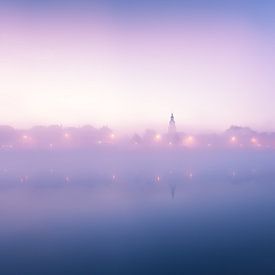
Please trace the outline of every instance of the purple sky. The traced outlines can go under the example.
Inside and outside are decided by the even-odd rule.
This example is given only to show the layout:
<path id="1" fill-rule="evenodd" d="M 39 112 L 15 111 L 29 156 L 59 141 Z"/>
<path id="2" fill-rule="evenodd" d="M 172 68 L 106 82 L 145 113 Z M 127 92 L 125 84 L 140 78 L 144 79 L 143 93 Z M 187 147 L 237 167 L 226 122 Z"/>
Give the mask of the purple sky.
<path id="1" fill-rule="evenodd" d="M 215 1 L 209 1 L 209 8 L 200 1 L 188 8 L 173 0 L 170 5 L 163 2 L 149 1 L 150 5 L 143 2 L 127 5 L 125 1 L 119 0 L 115 6 L 114 1 L 103 1 L 106 5 L 91 5 L 84 1 L 80 1 L 81 5 L 73 1 L 64 8 L 64 0 L 55 5 L 50 0 L 47 7 L 29 0 L 23 4 L 16 1 L 11 5 L 4 1 L 0 2 L 0 124 L 10 124 L 17 127 L 27 127 L 37 124 L 53 124 L 75 125 L 92 124 L 96 126 L 107 125 L 113 128 L 121 129 L 150 127 L 159 128 L 166 127 L 171 112 L 175 113 L 177 125 L 183 128 L 199 129 L 222 130 L 232 124 L 247 125 L 260 129 L 274 130 L 275 121 L 274 36 L 274 24 L 271 12 L 274 8 L 271 2 L 266 1 L 267 6 L 261 9 L 260 1 L 242 1 L 243 5 L 235 6 L 222 6 Z M 251 10 L 246 9 L 246 4 L 251 6 Z"/>

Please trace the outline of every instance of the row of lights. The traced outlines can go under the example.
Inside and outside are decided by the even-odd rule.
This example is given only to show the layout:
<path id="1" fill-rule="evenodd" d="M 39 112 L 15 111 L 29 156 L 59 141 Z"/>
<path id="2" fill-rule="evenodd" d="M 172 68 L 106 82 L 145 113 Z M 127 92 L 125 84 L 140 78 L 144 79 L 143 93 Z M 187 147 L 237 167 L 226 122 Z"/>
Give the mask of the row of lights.
<path id="1" fill-rule="evenodd" d="M 21 176 L 20 175 L 19 180 L 21 183 L 25 183 L 29 181 L 29 176 L 27 175 L 23 175 L 25 176 Z M 156 183 L 160 183 L 162 179 L 160 175 L 156 175 L 158 176 L 155 176 L 155 181 Z M 70 183 L 71 182 L 71 178 L 69 176 L 65 176 L 64 178 L 64 182 L 66 183 Z M 187 178 L 191 179 L 193 178 L 193 174 L 192 172 L 188 172 L 186 175 Z M 111 179 L 114 183 L 118 178 L 117 175 L 113 174 L 111 177 Z"/>
<path id="2" fill-rule="evenodd" d="M 30 177 L 28 175 L 24 175 L 19 177 L 19 181 L 22 183 L 26 183 L 29 181 Z M 184 173 L 184 177 L 190 179 L 188 180 L 192 180 L 194 176 L 193 172 L 192 171 L 188 171 Z M 154 178 L 154 182 L 156 183 L 160 183 L 162 180 L 162 179 L 161 175 L 156 175 Z M 230 170 L 232 171 L 228 174 L 233 178 L 235 178 L 237 175 L 237 171 L 235 170 Z M 65 175 L 67 176 L 64 176 L 64 181 L 65 183 L 69 183 L 71 182 L 71 178 L 69 175 Z M 111 180 L 114 182 L 116 182 L 117 181 L 119 177 L 115 174 L 112 174 L 111 176 Z M 5 175 L 8 171 L 6 168 L 2 171 Z M 49 170 L 50 174 L 53 174 L 54 172 L 53 168 Z M 256 170 L 252 168 L 251 173 L 254 174 L 255 174 Z"/>
<path id="3" fill-rule="evenodd" d="M 255 146 L 260 147 L 262 146 L 260 142 L 259 142 L 257 138 L 253 137 L 250 139 L 250 143 Z M 231 144 L 237 144 L 235 145 L 239 144 L 238 145 L 242 146 L 241 142 L 240 145 L 238 142 L 238 138 L 236 136 L 232 136 L 230 139 Z"/>
<path id="4" fill-rule="evenodd" d="M 195 137 L 191 135 L 187 136 L 182 139 L 182 145 L 186 147 L 192 147 L 196 145 L 197 143 Z M 32 144 L 34 139 L 30 136 L 25 134 L 23 135 L 22 136 L 22 140 L 24 144 Z M 235 136 L 231 136 L 229 139 L 229 144 L 236 145 L 238 145 L 242 148 L 243 144 L 238 142 L 238 138 Z M 262 146 L 258 139 L 254 137 L 253 136 L 250 140 L 251 144 L 257 147 L 261 147 Z M 160 134 L 156 134 L 154 137 L 154 141 L 157 143 L 161 143 L 163 138 Z M 65 140 L 71 140 L 72 137 L 71 134 L 66 132 L 63 136 Z M 2 144 L 1 149 L 13 149 L 13 144 L 8 144 L 10 145 L 3 145 Z M 111 140 L 115 140 L 116 137 L 114 133 L 110 133 L 109 138 Z M 98 140 L 96 144 L 100 145 L 104 142 L 102 140 Z M 173 142 L 169 140 L 168 145 L 171 146 L 173 145 Z M 50 142 L 49 147 L 51 149 L 55 146 L 51 143 Z M 206 147 L 212 147 L 212 143 L 208 143 Z"/>

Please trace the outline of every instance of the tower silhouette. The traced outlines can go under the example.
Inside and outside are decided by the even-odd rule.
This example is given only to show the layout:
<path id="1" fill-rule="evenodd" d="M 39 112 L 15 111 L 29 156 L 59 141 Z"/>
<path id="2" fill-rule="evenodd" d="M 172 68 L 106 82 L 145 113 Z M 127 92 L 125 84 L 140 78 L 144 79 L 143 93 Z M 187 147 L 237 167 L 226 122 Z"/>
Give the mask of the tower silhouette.
<path id="1" fill-rule="evenodd" d="M 172 112 L 170 119 L 168 128 L 168 132 L 170 135 L 174 135 L 176 132 L 176 127 L 173 113 Z"/>

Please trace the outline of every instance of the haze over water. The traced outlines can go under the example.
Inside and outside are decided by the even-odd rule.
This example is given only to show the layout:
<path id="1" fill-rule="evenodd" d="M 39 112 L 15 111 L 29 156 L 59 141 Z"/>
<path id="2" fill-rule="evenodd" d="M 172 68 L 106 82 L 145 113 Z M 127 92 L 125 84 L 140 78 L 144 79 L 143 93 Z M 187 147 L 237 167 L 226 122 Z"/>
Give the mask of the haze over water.
<path id="1" fill-rule="evenodd" d="M 275 274 L 275 127 L 274 88 L 275 2 L 271 0 L 168 0 L 91 0 L 0 0 L 0 274 L 7 275 L 152 275 L 156 274 L 217 275 L 262 275 Z"/>
<path id="2" fill-rule="evenodd" d="M 95 149 L 83 151 L 63 151 L 55 152 L 39 151 L 7 152 L 0 157 L 1 172 L 0 181 L 0 218 L 1 222 L 0 235 L 0 261 L 3 274 L 255 274 L 274 274 L 275 245 L 274 198 L 274 153 L 270 151 L 187 151 L 161 150 L 153 148 L 145 151 Z"/>

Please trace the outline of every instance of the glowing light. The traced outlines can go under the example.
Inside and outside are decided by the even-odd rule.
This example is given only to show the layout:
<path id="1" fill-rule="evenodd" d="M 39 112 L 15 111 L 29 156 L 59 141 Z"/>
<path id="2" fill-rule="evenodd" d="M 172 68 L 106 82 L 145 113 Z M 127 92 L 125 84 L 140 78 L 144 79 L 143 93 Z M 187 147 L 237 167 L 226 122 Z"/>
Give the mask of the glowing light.
<path id="1" fill-rule="evenodd" d="M 170 147 L 171 145 L 172 147 L 173 143 L 171 141 L 168 143 Z"/>
<path id="2" fill-rule="evenodd" d="M 25 134 L 22 136 L 23 143 L 24 142 L 30 142 L 31 141 L 31 137 Z"/>
<path id="3" fill-rule="evenodd" d="M 101 142 L 103 141 L 99 140 L 97 142 L 99 145 L 103 143 Z"/>
<path id="4" fill-rule="evenodd" d="M 237 139 L 236 136 L 232 136 L 230 139 L 230 140 L 232 143 L 236 143 Z"/>
<path id="5" fill-rule="evenodd" d="M 111 133 L 110 136 L 111 139 L 115 139 L 115 134 L 113 133 Z"/>
<path id="6" fill-rule="evenodd" d="M 160 140 L 161 142 L 161 138 L 162 138 L 160 134 L 156 134 L 155 137 L 155 141 L 159 142 Z"/>
<path id="7" fill-rule="evenodd" d="M 112 180 L 115 181 L 116 179 L 116 175 L 112 175 Z"/>
<path id="8" fill-rule="evenodd" d="M 194 145 L 195 140 L 193 136 L 190 135 L 190 136 L 185 137 L 183 140 L 183 144 L 186 146 L 190 146 Z"/>
<path id="9" fill-rule="evenodd" d="M 161 179 L 159 175 L 157 176 L 156 177 L 156 182 L 160 182 Z"/>
<path id="10" fill-rule="evenodd" d="M 254 137 L 252 137 L 251 140 L 250 140 L 253 145 L 259 145 L 258 142 L 258 140 Z"/>
<path id="11" fill-rule="evenodd" d="M 68 183 L 70 182 L 70 177 L 68 176 L 65 177 L 65 182 Z"/>
<path id="12" fill-rule="evenodd" d="M 32 139 L 29 135 L 23 134 L 25 135 L 22 135 L 21 139 L 22 137 L 22 143 L 27 144 L 31 144 L 32 143 Z"/>
<path id="13" fill-rule="evenodd" d="M 69 139 L 70 138 L 70 134 L 69 133 L 65 133 L 64 136 L 65 139 Z"/>

